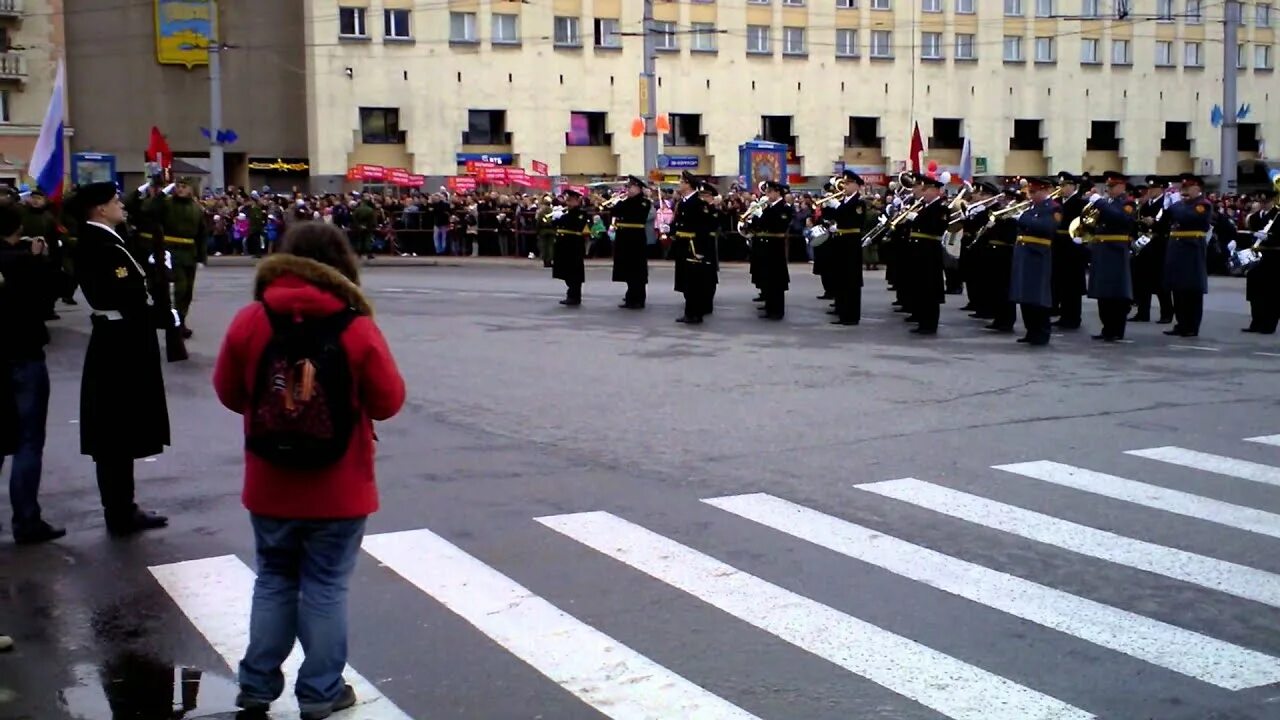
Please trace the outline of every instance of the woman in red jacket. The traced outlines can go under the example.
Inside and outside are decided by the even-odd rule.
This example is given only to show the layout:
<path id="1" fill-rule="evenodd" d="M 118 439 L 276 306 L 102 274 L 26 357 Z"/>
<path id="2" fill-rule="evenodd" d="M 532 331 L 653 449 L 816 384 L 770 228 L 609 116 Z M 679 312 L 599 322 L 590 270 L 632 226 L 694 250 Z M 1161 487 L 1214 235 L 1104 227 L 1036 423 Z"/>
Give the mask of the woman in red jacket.
<path id="1" fill-rule="evenodd" d="M 290 227 L 277 252 L 258 266 L 253 303 L 243 308 L 231 322 L 217 361 L 213 380 L 218 397 L 227 408 L 244 416 L 247 439 L 264 406 L 260 364 L 282 323 L 310 326 L 349 316 L 338 336 L 351 376 L 349 380 L 353 430 L 343 455 L 325 466 L 302 469 L 265 458 L 261 452 L 246 449 L 243 500 L 254 528 L 258 571 L 253 597 L 249 646 L 239 668 L 239 707 L 262 713 L 284 691 L 281 667 L 298 639 L 307 650 L 295 687 L 304 720 L 322 719 L 355 703 L 354 691 L 341 678 L 347 658 L 347 588 L 365 530 L 366 517 L 379 508 L 375 481 L 373 421 L 387 420 L 398 412 L 405 401 L 405 384 L 358 284 L 357 260 L 344 233 L 328 223 L 304 222 Z"/>

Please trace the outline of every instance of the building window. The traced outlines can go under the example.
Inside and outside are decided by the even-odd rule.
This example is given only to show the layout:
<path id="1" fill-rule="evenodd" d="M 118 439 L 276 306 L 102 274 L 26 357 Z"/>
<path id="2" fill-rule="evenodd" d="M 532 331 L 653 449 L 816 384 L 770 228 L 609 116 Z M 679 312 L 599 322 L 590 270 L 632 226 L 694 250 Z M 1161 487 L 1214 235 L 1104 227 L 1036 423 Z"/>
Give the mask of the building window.
<path id="1" fill-rule="evenodd" d="M 339 35 L 347 37 L 367 37 L 365 22 L 366 16 L 366 8 L 360 7 L 339 7 Z"/>
<path id="2" fill-rule="evenodd" d="M 11 121 L 10 116 L 10 90 L 0 90 L 0 123 L 8 123 Z"/>
<path id="3" fill-rule="evenodd" d="M 963 144 L 962 120 L 955 118 L 934 118 L 932 133 L 928 140 L 929 149 L 950 150 L 962 150 Z"/>
<path id="4" fill-rule="evenodd" d="M 1111 61 L 1112 65 L 1130 65 L 1132 61 L 1131 54 L 1131 45 L 1129 40 L 1112 40 L 1112 46 Z"/>
<path id="5" fill-rule="evenodd" d="M 1036 17 L 1047 18 L 1055 16 L 1054 0 L 1036 0 Z"/>
<path id="6" fill-rule="evenodd" d="M 1237 148 L 1239 152 L 1258 153 L 1262 148 L 1262 139 L 1258 134 L 1259 126 L 1257 123 L 1243 123 L 1238 123 L 1238 139 Z"/>
<path id="7" fill-rule="evenodd" d="M 580 21 L 578 17 L 556 16 L 554 20 L 554 45 L 576 47 L 581 46 L 580 27 Z"/>
<path id="8" fill-rule="evenodd" d="M 713 23 L 700 23 L 696 22 L 691 24 L 691 50 L 701 52 L 715 52 L 717 49 L 717 43 L 716 30 Z"/>
<path id="9" fill-rule="evenodd" d="M 1183 13 L 1184 21 L 1188 24 L 1200 24 L 1202 21 L 1202 15 L 1201 8 L 1202 4 L 1201 0 L 1187 0 L 1184 15 Z"/>
<path id="10" fill-rule="evenodd" d="M 1259 3 L 1255 8 L 1255 25 L 1260 28 L 1267 28 L 1271 26 L 1271 19 L 1272 5 L 1268 3 Z"/>
<path id="11" fill-rule="evenodd" d="M 399 128 L 399 110 L 394 108 L 362 108 L 359 111 L 362 143 L 367 144 L 403 144 L 405 140 L 405 133 Z"/>
<path id="12" fill-rule="evenodd" d="M 566 134 L 566 144 L 571 147 L 588 146 L 607 146 L 611 144 L 611 136 L 606 130 L 606 113 L 600 112 L 570 112 L 570 130 Z"/>
<path id="13" fill-rule="evenodd" d="M 1268 70 L 1273 69 L 1271 59 L 1271 47 L 1268 45 L 1254 45 L 1254 52 L 1255 56 L 1254 63 L 1255 70 Z"/>
<path id="14" fill-rule="evenodd" d="M 747 25 L 747 52 L 750 54 L 772 54 L 770 35 L 768 26 L 755 25 Z"/>
<path id="15" fill-rule="evenodd" d="M 766 5 L 770 3 L 770 0 L 748 0 L 748 4 L 762 4 Z"/>
<path id="16" fill-rule="evenodd" d="M 931 60 L 939 60 L 943 58 L 942 47 L 942 34 L 938 32 L 923 32 L 921 38 L 921 58 Z"/>
<path id="17" fill-rule="evenodd" d="M 892 31 L 878 30 L 871 31 L 871 40 L 870 55 L 874 58 L 889 58 L 893 56 L 892 39 Z"/>
<path id="18" fill-rule="evenodd" d="M 654 41 L 654 45 L 655 49 L 669 51 L 678 49 L 678 45 L 674 22 L 656 21 L 652 23 L 655 36 Z"/>
<path id="19" fill-rule="evenodd" d="M 594 22 L 594 45 L 598 48 L 621 48 L 621 38 L 619 32 L 619 22 L 617 19 L 605 18 L 596 18 Z"/>
<path id="20" fill-rule="evenodd" d="M 956 7 L 955 12 L 958 14 L 973 14 L 976 12 L 975 7 L 975 0 L 956 0 Z"/>
<path id="21" fill-rule="evenodd" d="M 1158 22 L 1172 22 L 1174 18 L 1174 0 L 1157 0 L 1156 7 L 1156 14 Z"/>
<path id="22" fill-rule="evenodd" d="M 873 10 L 891 10 L 891 0 L 871 0 L 870 7 Z"/>
<path id="23" fill-rule="evenodd" d="M 782 0 L 782 4 L 785 6 L 801 7 L 804 6 L 804 0 Z"/>
<path id="24" fill-rule="evenodd" d="M 1197 42 L 1184 42 L 1184 65 L 1188 67 L 1203 67 L 1202 48 L 1201 43 Z"/>
<path id="25" fill-rule="evenodd" d="M 879 117 L 851 116 L 849 120 L 849 134 L 845 139 L 845 148 L 882 148 L 883 143 L 878 131 Z"/>
<path id="26" fill-rule="evenodd" d="M 1004 36 L 1003 45 L 1003 59 L 1007 62 L 1020 62 L 1024 60 L 1023 49 L 1023 38 L 1019 36 Z"/>
<path id="27" fill-rule="evenodd" d="M 1022 0 L 1004 0 L 1004 14 L 1007 16 L 1022 16 L 1023 14 Z"/>
<path id="28" fill-rule="evenodd" d="M 783 54 L 788 55 L 803 55 L 807 53 L 806 36 L 806 32 L 805 28 L 799 27 L 783 27 Z"/>
<path id="29" fill-rule="evenodd" d="M 1082 0 L 1081 15 L 1086 18 L 1096 18 L 1100 16 L 1100 0 Z"/>
<path id="30" fill-rule="evenodd" d="M 468 12 L 450 12 L 450 34 L 449 38 L 451 42 L 476 42 L 476 14 Z"/>
<path id="31" fill-rule="evenodd" d="M 518 15 L 495 13 L 491 17 L 491 43 L 496 44 L 519 44 Z"/>
<path id="32" fill-rule="evenodd" d="M 837 57 L 853 58 L 859 57 L 858 31 L 854 29 L 838 29 L 836 32 L 836 50 L 835 52 Z"/>
<path id="33" fill-rule="evenodd" d="M 510 134 L 505 131 L 505 110 L 468 110 L 468 130 L 463 133 L 462 144 L 467 145 L 509 145 L 511 141 Z"/>
<path id="34" fill-rule="evenodd" d="M 836 9 L 855 9 L 858 7 L 857 0 L 836 0 Z"/>
<path id="35" fill-rule="evenodd" d="M 1037 37 L 1035 40 L 1035 62 L 1040 63 L 1052 63 L 1056 62 L 1055 46 L 1053 37 Z"/>
<path id="36" fill-rule="evenodd" d="M 1091 134 L 1086 143 L 1086 150 L 1093 151 L 1101 151 L 1118 152 L 1121 148 L 1120 139 L 1118 135 L 1118 123 L 1114 121 L 1091 121 Z"/>
<path id="37" fill-rule="evenodd" d="M 1044 148 L 1044 140 L 1041 134 L 1041 119 L 1015 119 L 1013 133 L 1010 139 L 1009 149 L 1015 151 L 1033 151 L 1042 152 Z"/>
<path id="38" fill-rule="evenodd" d="M 761 116 L 762 123 L 761 130 L 761 137 L 764 141 L 785 144 L 792 149 L 795 139 L 792 133 L 792 116 Z"/>
<path id="39" fill-rule="evenodd" d="M 1155 46 L 1155 65 L 1158 67 L 1170 67 L 1174 66 L 1173 55 L 1173 41 L 1156 41 Z"/>
<path id="40" fill-rule="evenodd" d="M 663 136 L 664 146 L 697 147 L 705 147 L 705 137 L 701 132 L 701 116 L 697 114 L 669 114 L 670 132 Z"/>
<path id="41" fill-rule="evenodd" d="M 1190 123 L 1184 122 L 1166 121 L 1160 150 L 1175 152 L 1191 152 Z"/>
<path id="42" fill-rule="evenodd" d="M 410 21 L 410 9 L 385 9 L 384 14 L 384 37 L 391 39 L 410 39 L 412 35 Z"/>
<path id="43" fill-rule="evenodd" d="M 955 59 L 960 60 L 972 60 L 976 59 L 976 46 L 974 34 L 957 34 L 955 37 L 956 42 L 955 53 Z"/>
<path id="44" fill-rule="evenodd" d="M 1236 69 L 1246 69 L 1246 45 L 1242 43 L 1237 45 L 1237 50 Z"/>
<path id="45" fill-rule="evenodd" d="M 1080 60 L 1082 64 L 1100 64 L 1100 41 L 1095 38 L 1083 38 L 1081 41 L 1081 56 Z"/>
<path id="46" fill-rule="evenodd" d="M 937 13 L 943 12 L 943 5 L 942 0 L 922 0 L 922 9 L 924 12 Z"/>

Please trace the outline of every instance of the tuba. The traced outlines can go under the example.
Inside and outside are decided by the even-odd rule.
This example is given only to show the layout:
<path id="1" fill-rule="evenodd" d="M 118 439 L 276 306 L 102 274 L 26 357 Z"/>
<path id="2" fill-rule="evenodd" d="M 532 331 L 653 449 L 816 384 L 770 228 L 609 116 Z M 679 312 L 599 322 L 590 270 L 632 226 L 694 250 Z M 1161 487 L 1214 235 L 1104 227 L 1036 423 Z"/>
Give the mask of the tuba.
<path id="1" fill-rule="evenodd" d="M 1088 242 L 1095 228 L 1100 212 L 1097 207 L 1097 201 L 1092 201 L 1081 210 L 1080 216 L 1072 220 L 1068 229 L 1068 233 L 1073 240 L 1080 242 Z"/>

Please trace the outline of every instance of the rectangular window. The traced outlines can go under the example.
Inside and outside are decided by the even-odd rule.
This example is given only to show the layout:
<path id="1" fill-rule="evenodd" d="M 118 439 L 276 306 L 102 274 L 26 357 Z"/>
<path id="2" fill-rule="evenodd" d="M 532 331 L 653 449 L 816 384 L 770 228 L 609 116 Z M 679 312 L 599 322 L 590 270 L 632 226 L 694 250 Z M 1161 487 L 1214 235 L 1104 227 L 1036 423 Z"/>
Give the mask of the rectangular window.
<path id="1" fill-rule="evenodd" d="M 1259 3 L 1255 8 L 1255 25 L 1260 28 L 1269 28 L 1271 24 L 1272 5 L 1268 3 Z"/>
<path id="2" fill-rule="evenodd" d="M 554 20 L 554 46 L 568 46 L 577 47 L 581 46 L 580 21 L 578 17 L 556 16 Z"/>
<path id="3" fill-rule="evenodd" d="M 708 23 L 696 22 L 691 24 L 691 28 L 692 32 L 690 37 L 692 50 L 700 52 L 715 52 L 717 49 L 717 36 L 716 29 L 713 23 Z"/>
<path id="4" fill-rule="evenodd" d="M 1166 121 L 1164 135 L 1161 142 L 1161 151 L 1184 152 L 1191 152 L 1190 122 Z"/>
<path id="5" fill-rule="evenodd" d="M 653 26 L 655 35 L 654 40 L 654 47 L 658 50 L 678 50 L 678 45 L 675 24 L 674 22 L 654 21 Z"/>
<path id="6" fill-rule="evenodd" d="M 836 0 L 836 9 L 855 9 L 858 7 L 857 0 Z"/>
<path id="7" fill-rule="evenodd" d="M 805 5 L 804 0 L 782 0 L 782 4 L 785 6 L 801 7 Z"/>
<path id="8" fill-rule="evenodd" d="M 928 139 L 928 146 L 931 150 L 935 149 L 942 150 L 960 150 L 963 146 L 963 120 L 955 118 L 934 118 L 933 123 L 932 133 Z"/>
<path id="9" fill-rule="evenodd" d="M 1003 43 L 1003 59 L 1007 62 L 1019 62 L 1024 61 L 1023 48 L 1023 38 L 1019 36 L 1004 36 Z"/>
<path id="10" fill-rule="evenodd" d="M 783 27 L 783 54 L 788 55 L 803 55 L 807 53 L 806 34 L 806 29 L 802 27 Z"/>
<path id="11" fill-rule="evenodd" d="M 792 116 L 761 116 L 761 137 L 764 141 L 785 144 L 790 148 L 795 139 L 792 134 Z"/>
<path id="12" fill-rule="evenodd" d="M 399 110 L 394 108 L 367 108 L 361 107 L 359 111 L 362 142 L 366 144 L 403 144 L 406 136 L 399 126 Z"/>
<path id="13" fill-rule="evenodd" d="M 1081 43 L 1081 56 L 1080 60 L 1082 64 L 1098 64 L 1101 62 L 1100 57 L 1100 41 L 1095 38 L 1082 38 Z"/>
<path id="14" fill-rule="evenodd" d="M 1156 41 L 1155 46 L 1155 65 L 1158 67 L 1170 67 L 1174 66 L 1173 53 L 1173 41 Z"/>
<path id="15" fill-rule="evenodd" d="M 476 42 L 476 14 L 471 12 L 450 12 L 450 34 L 449 38 L 451 42 Z"/>
<path id="16" fill-rule="evenodd" d="M 859 56 L 858 31 L 855 29 L 837 29 L 836 34 L 836 48 L 835 53 L 837 57 L 853 58 Z"/>
<path id="17" fill-rule="evenodd" d="M 1201 43 L 1197 42 L 1184 42 L 1184 65 L 1187 67 L 1203 67 L 1202 48 Z"/>
<path id="18" fill-rule="evenodd" d="M 1156 14 L 1158 22 L 1172 22 L 1174 18 L 1174 0 L 1157 0 L 1156 7 Z"/>
<path id="19" fill-rule="evenodd" d="M 923 12 L 938 13 L 943 12 L 943 5 L 942 0 L 922 0 L 922 8 Z"/>
<path id="20" fill-rule="evenodd" d="M 1272 69 L 1271 54 L 1271 47 L 1268 45 L 1254 45 L 1254 68 L 1257 70 L 1268 70 Z"/>
<path id="21" fill-rule="evenodd" d="M 1113 40 L 1112 43 L 1111 61 L 1112 65 L 1129 65 L 1132 63 L 1131 50 L 1131 45 L 1129 40 Z"/>
<path id="22" fill-rule="evenodd" d="M 1022 0 L 1004 0 L 1004 14 L 1007 16 L 1022 16 L 1023 14 Z"/>
<path id="23" fill-rule="evenodd" d="M 468 110 L 468 129 L 463 135 L 463 145 L 508 145 L 511 141 L 510 134 L 505 131 L 505 110 Z"/>
<path id="24" fill-rule="evenodd" d="M 360 7 L 339 7 L 339 35 L 347 37 L 367 37 L 365 26 L 366 8 Z"/>
<path id="25" fill-rule="evenodd" d="M 412 36 L 410 22 L 410 9 L 385 9 L 384 14 L 384 34 L 385 38 L 402 39 L 410 39 Z"/>
<path id="26" fill-rule="evenodd" d="M 519 44 L 518 15 L 495 13 L 491 17 L 491 43 L 496 44 Z"/>
<path id="27" fill-rule="evenodd" d="M 1184 13 L 1183 14 L 1184 22 L 1188 24 L 1200 24 L 1202 21 L 1202 14 L 1201 10 L 1202 4 L 1201 0 L 1187 0 Z"/>
<path id="28" fill-rule="evenodd" d="M 956 44 L 955 51 L 955 59 L 960 60 L 972 60 L 976 59 L 976 46 L 974 34 L 957 34 L 955 37 Z"/>
<path id="29" fill-rule="evenodd" d="M 0 123 L 8 123 L 11 121 L 10 116 L 10 90 L 0 90 Z"/>
<path id="30" fill-rule="evenodd" d="M 1037 37 L 1035 40 L 1035 62 L 1040 63 L 1051 63 L 1056 62 L 1055 44 L 1053 37 Z"/>
<path id="31" fill-rule="evenodd" d="M 851 116 L 849 120 L 849 134 L 845 139 L 845 147 L 852 148 L 882 148 L 883 143 L 878 131 L 879 117 Z"/>
<path id="32" fill-rule="evenodd" d="M 956 8 L 955 12 L 958 14 L 973 14 L 976 12 L 975 7 L 975 0 L 956 0 Z"/>
<path id="33" fill-rule="evenodd" d="M 871 0 L 870 5 L 872 10 L 891 10 L 891 0 Z"/>
<path id="34" fill-rule="evenodd" d="M 750 54 L 772 54 L 770 35 L 770 28 L 767 26 L 755 25 L 747 25 L 747 52 Z"/>
<path id="35" fill-rule="evenodd" d="M 584 146 L 606 146 L 611 144 L 611 136 L 606 131 L 606 113 L 600 112 L 570 112 L 570 128 L 566 135 L 566 144 L 571 147 Z"/>
<path id="36" fill-rule="evenodd" d="M 1086 143 L 1086 149 L 1092 151 L 1103 151 L 1118 152 L 1121 147 L 1120 139 L 1118 135 L 1118 123 L 1114 121 L 1091 121 L 1091 134 Z"/>
<path id="37" fill-rule="evenodd" d="M 705 137 L 701 132 L 701 116 L 697 114 L 678 114 L 674 113 L 669 115 L 670 125 L 670 132 L 663 136 L 663 144 L 667 146 L 698 147 L 705 146 Z"/>
<path id="38" fill-rule="evenodd" d="M 1013 132 L 1008 149 L 1018 151 L 1044 151 L 1044 140 L 1041 134 L 1041 119 L 1015 119 Z"/>
<path id="39" fill-rule="evenodd" d="M 1237 50 L 1236 69 L 1244 69 L 1247 67 L 1246 62 L 1246 45 L 1242 43 L 1237 45 Z"/>
<path id="40" fill-rule="evenodd" d="M 891 31 L 881 30 L 873 30 L 871 33 L 871 39 L 870 56 L 876 58 L 889 58 L 893 56 L 892 37 Z"/>
<path id="41" fill-rule="evenodd" d="M 598 48 L 621 48 L 621 38 L 619 32 L 619 20 L 610 18 L 596 18 L 594 22 L 594 45 Z"/>
<path id="42" fill-rule="evenodd" d="M 921 59 L 938 60 L 943 58 L 942 47 L 942 34 L 938 32 L 923 32 L 921 36 Z"/>
<path id="43" fill-rule="evenodd" d="M 1043 18 L 1053 17 L 1055 15 L 1054 0 L 1036 0 L 1036 16 Z"/>
<path id="44" fill-rule="evenodd" d="M 1081 16 L 1087 18 L 1097 18 L 1100 14 L 1100 0 L 1082 0 L 1081 9 Z"/>
<path id="45" fill-rule="evenodd" d="M 770 0 L 747 0 L 749 4 L 761 4 L 766 5 L 770 3 Z"/>

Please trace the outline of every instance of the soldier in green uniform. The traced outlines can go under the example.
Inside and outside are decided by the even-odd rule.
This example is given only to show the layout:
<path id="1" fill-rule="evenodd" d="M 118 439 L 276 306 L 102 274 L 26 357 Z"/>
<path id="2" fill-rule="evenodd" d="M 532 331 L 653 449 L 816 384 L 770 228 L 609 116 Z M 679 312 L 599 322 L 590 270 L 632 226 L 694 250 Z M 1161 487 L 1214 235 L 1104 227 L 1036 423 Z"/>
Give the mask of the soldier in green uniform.
<path id="1" fill-rule="evenodd" d="M 75 186 L 64 192 L 62 207 L 58 221 L 62 230 L 64 250 L 62 258 L 62 269 L 67 279 L 62 303 L 75 306 L 77 302 L 74 297 L 78 284 L 75 273 L 74 260 L 78 237 L 79 221 L 75 213 L 69 210 L 73 205 L 77 190 Z"/>
<path id="2" fill-rule="evenodd" d="M 187 324 L 188 312 L 192 301 L 197 268 L 207 261 L 207 232 L 203 210 L 194 197 L 190 178 L 183 177 L 178 179 L 171 196 L 162 198 L 163 205 L 159 215 L 164 235 L 164 247 L 170 254 L 172 263 L 174 294 L 174 307 L 178 312 L 184 338 L 190 338 L 192 333 Z"/>
<path id="3" fill-rule="evenodd" d="M 357 255 L 364 255 L 369 259 L 373 259 L 372 247 L 373 235 L 376 225 L 376 212 L 370 198 L 366 193 L 360 203 L 352 212 L 352 227 L 355 237 Z"/>
<path id="4" fill-rule="evenodd" d="M 54 284 L 57 288 L 57 292 L 48 294 L 49 304 L 47 312 L 47 320 L 60 319 L 54 308 L 55 299 L 64 293 L 61 275 L 63 250 L 61 246 L 59 226 L 48 205 L 46 195 L 37 187 L 29 192 L 18 206 L 21 222 L 21 233 L 22 237 L 43 238 L 49 250 L 49 255 L 51 271 L 45 281 Z"/>

